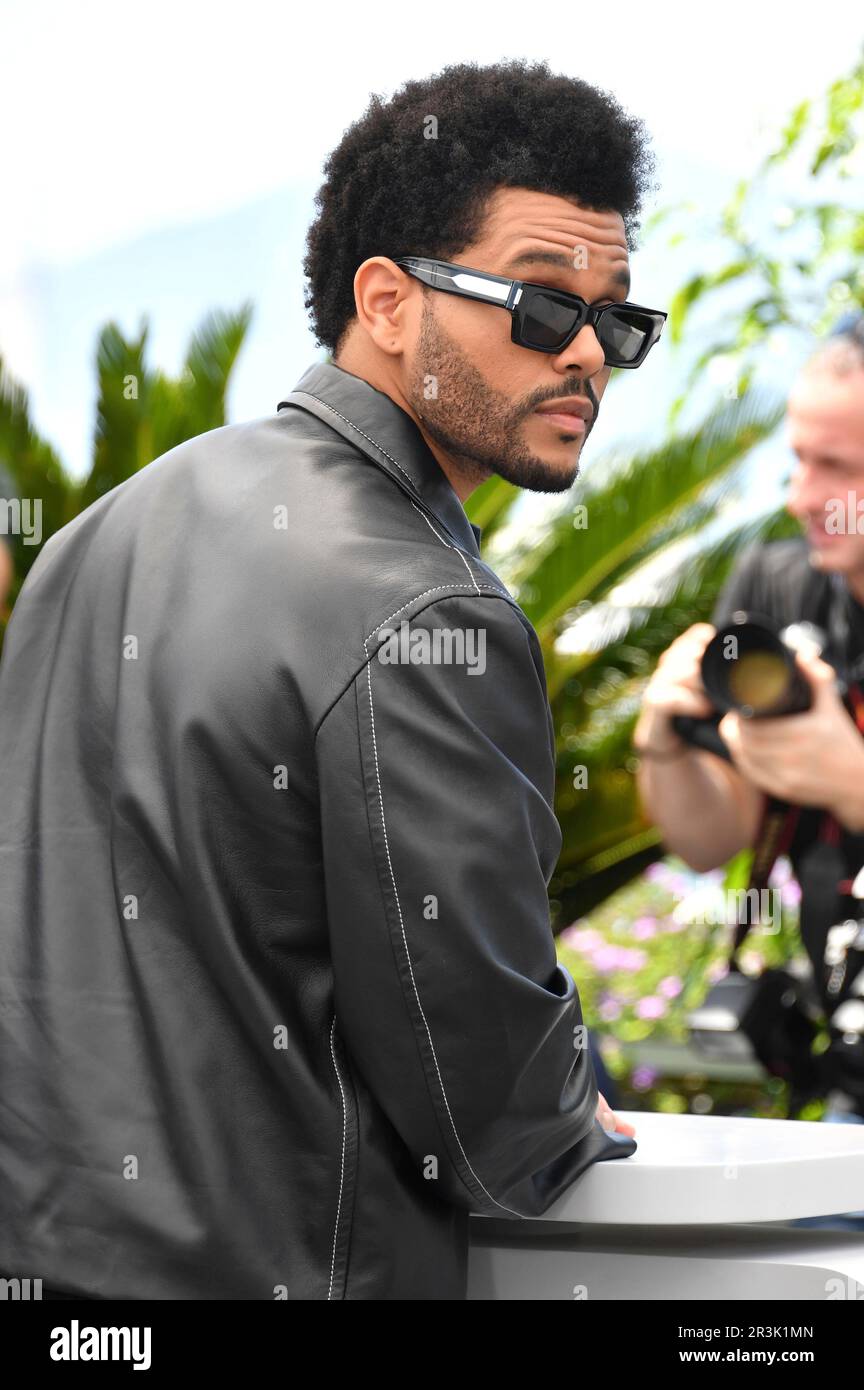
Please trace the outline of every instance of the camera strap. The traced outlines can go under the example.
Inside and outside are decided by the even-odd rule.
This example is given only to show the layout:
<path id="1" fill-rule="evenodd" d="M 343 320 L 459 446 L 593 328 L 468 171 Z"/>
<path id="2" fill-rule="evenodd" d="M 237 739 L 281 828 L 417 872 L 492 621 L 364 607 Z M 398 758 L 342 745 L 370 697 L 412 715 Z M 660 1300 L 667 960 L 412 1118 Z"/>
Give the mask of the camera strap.
<path id="1" fill-rule="evenodd" d="M 811 846 L 803 852 L 797 877 L 802 893 L 800 931 L 802 939 L 814 965 L 821 962 L 827 926 L 836 919 L 837 896 L 849 896 L 853 881 L 844 876 L 847 870 L 841 847 L 842 826 L 831 812 L 822 811 L 816 838 Z M 737 969 L 736 958 L 750 928 L 761 921 L 760 905 L 770 874 L 777 859 L 788 851 L 794 839 L 803 808 L 767 796 L 756 841 L 748 886 L 749 919 L 737 925 L 729 967 Z M 858 731 L 864 736 L 864 694 L 856 681 L 846 689 Z"/>
<path id="2" fill-rule="evenodd" d="M 757 836 L 745 900 L 748 908 L 747 920 L 737 923 L 729 969 L 738 970 L 737 956 L 750 929 L 762 920 L 760 903 L 772 869 L 777 859 L 787 851 L 793 840 L 800 816 L 801 808 L 773 797 L 766 797 L 762 818 Z"/>

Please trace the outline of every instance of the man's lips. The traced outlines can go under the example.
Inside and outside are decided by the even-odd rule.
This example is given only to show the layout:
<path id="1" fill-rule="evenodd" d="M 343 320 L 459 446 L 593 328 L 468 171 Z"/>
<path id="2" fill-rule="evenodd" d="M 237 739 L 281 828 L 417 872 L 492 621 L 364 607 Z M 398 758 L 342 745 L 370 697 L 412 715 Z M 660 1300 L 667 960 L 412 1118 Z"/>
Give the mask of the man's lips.
<path id="1" fill-rule="evenodd" d="M 594 413 L 593 407 L 590 401 L 582 397 L 571 397 L 548 401 L 536 409 L 534 413 L 541 415 L 558 429 L 565 429 L 573 433 L 586 433 L 590 429 Z"/>
<path id="2" fill-rule="evenodd" d="M 574 396 L 547 401 L 537 408 L 535 413 L 555 415 L 576 416 L 588 425 L 592 421 L 594 413 L 593 405 L 587 398 Z"/>
<path id="3" fill-rule="evenodd" d="M 580 416 L 574 414 L 559 412 L 537 411 L 536 413 L 551 423 L 556 427 L 566 429 L 574 433 L 580 433 L 587 432 L 588 426 L 587 421 Z"/>
<path id="4" fill-rule="evenodd" d="M 824 519 L 821 518 L 817 521 L 811 521 L 806 524 L 805 531 L 805 537 L 808 543 L 815 547 L 825 547 L 845 538 L 842 533 L 827 532 Z"/>

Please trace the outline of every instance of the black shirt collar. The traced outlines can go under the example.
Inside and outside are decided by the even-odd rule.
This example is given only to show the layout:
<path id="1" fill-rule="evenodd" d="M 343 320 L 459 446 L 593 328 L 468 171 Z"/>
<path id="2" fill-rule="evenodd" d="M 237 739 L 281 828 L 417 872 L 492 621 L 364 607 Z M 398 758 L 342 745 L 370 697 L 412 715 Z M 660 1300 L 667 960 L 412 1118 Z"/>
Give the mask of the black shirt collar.
<path id="1" fill-rule="evenodd" d="M 298 407 L 315 415 L 392 476 L 400 487 L 416 497 L 438 520 L 458 546 L 478 558 L 481 530 L 468 520 L 460 500 L 411 417 L 389 396 L 366 381 L 329 362 L 313 364 L 303 375 L 294 390 L 276 408 Z"/>

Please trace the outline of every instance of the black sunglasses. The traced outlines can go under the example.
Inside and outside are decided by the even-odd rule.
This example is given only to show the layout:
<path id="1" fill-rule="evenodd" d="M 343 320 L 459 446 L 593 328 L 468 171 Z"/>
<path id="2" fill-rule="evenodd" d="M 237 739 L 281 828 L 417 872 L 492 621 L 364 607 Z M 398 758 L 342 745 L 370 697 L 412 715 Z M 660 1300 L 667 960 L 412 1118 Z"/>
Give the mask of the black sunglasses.
<path id="1" fill-rule="evenodd" d="M 393 259 L 395 263 L 430 287 L 508 309 L 512 316 L 511 339 L 518 345 L 544 353 L 560 353 L 587 323 L 592 326 L 603 349 L 606 365 L 619 368 L 637 368 L 661 334 L 667 313 L 623 301 L 594 307 L 579 296 L 540 285 L 504 277 L 439 260 L 408 256 Z"/>

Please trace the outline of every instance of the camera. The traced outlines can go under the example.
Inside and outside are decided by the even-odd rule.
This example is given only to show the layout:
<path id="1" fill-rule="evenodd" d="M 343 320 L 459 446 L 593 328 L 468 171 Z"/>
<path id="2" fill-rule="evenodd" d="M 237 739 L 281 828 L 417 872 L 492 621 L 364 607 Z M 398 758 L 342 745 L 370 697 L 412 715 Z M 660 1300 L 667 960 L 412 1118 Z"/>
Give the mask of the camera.
<path id="1" fill-rule="evenodd" d="M 767 718 L 805 712 L 811 705 L 810 685 L 796 661 L 796 651 L 807 641 L 823 654 L 827 643 L 826 632 L 812 623 L 802 622 L 779 628 L 768 619 L 739 610 L 733 614 L 730 623 L 717 631 L 706 646 L 701 659 L 702 683 L 716 711 L 714 715 L 701 719 L 680 715 L 672 716 L 672 726 L 683 740 L 729 759 L 729 752 L 718 730 L 719 723 L 725 713 L 734 710 L 746 718 Z"/>

